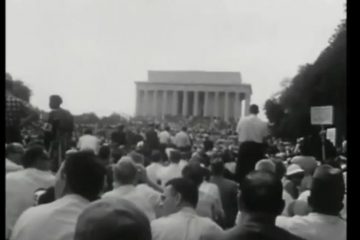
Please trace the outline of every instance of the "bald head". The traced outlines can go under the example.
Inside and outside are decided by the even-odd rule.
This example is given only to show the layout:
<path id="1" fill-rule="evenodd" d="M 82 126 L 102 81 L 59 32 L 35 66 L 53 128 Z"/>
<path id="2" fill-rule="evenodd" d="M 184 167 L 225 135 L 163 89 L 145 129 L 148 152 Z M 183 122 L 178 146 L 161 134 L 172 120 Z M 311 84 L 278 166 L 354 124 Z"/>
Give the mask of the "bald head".
<path id="1" fill-rule="evenodd" d="M 116 181 L 121 184 L 131 184 L 135 182 L 136 180 L 137 172 L 137 168 L 135 164 L 132 159 L 133 158 L 127 157 L 122 157 L 117 163 L 114 168 L 114 176 Z"/>

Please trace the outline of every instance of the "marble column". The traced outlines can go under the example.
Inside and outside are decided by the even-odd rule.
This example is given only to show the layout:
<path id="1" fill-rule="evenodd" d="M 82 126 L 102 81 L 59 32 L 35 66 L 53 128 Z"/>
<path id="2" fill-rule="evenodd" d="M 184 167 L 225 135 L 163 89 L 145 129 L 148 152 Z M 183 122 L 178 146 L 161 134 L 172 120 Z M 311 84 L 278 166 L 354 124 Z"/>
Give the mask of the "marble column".
<path id="1" fill-rule="evenodd" d="M 224 100 L 225 104 L 224 104 L 225 109 L 224 116 L 225 114 L 224 118 L 226 122 L 227 121 L 229 120 L 229 94 L 228 92 L 224 92 Z"/>
<path id="2" fill-rule="evenodd" d="M 148 90 L 145 89 L 144 92 L 144 98 L 143 98 L 144 100 L 142 104 L 143 106 L 143 113 L 141 113 L 145 116 L 147 116 L 149 113 L 149 94 Z"/>
<path id="3" fill-rule="evenodd" d="M 184 90 L 183 93 L 183 98 L 182 111 L 182 115 L 186 117 L 188 113 L 188 95 L 186 90 Z"/>
<path id="4" fill-rule="evenodd" d="M 245 116 L 248 116 L 249 114 L 250 100 L 250 96 L 251 95 L 247 94 L 245 96 Z"/>
<path id="5" fill-rule="evenodd" d="M 219 117 L 220 115 L 220 111 L 219 96 L 219 92 L 215 92 L 214 105 L 214 109 L 215 111 L 214 116 Z"/>
<path id="6" fill-rule="evenodd" d="M 140 107 L 141 105 L 140 101 L 141 97 L 141 89 L 140 91 L 137 87 L 136 90 L 136 106 L 135 115 L 138 116 L 139 116 L 141 111 Z"/>
<path id="7" fill-rule="evenodd" d="M 173 91 L 173 95 L 172 96 L 173 100 L 172 104 L 173 103 L 172 109 L 173 107 L 172 112 L 173 116 L 175 116 L 179 113 L 177 112 L 178 102 L 178 93 L 177 91 Z"/>
<path id="8" fill-rule="evenodd" d="M 199 103 L 198 99 L 199 97 L 198 91 L 194 91 L 194 101 L 193 114 L 194 116 L 198 116 L 199 115 L 198 111 Z"/>
<path id="9" fill-rule="evenodd" d="M 209 116 L 209 92 L 205 91 L 204 94 L 204 101 L 203 116 L 205 117 Z"/>
<path id="10" fill-rule="evenodd" d="M 162 105 L 163 103 L 162 108 L 162 117 L 164 118 L 167 113 L 167 91 L 165 90 L 163 90 L 163 101 Z"/>
<path id="11" fill-rule="evenodd" d="M 154 90 L 153 93 L 153 116 L 155 116 L 156 118 L 157 114 L 157 107 L 158 109 L 157 102 L 157 90 Z"/>
<path id="12" fill-rule="evenodd" d="M 241 117 L 241 106 L 240 93 L 236 92 L 235 93 L 235 97 L 234 112 L 235 120 L 238 121 Z"/>

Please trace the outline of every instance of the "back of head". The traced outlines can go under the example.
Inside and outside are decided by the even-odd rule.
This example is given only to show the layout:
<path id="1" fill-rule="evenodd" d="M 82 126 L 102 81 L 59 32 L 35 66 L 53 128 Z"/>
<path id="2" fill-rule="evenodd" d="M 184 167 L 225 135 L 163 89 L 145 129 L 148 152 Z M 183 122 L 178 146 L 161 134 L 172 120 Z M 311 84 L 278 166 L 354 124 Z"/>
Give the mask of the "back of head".
<path id="1" fill-rule="evenodd" d="M 172 163 L 178 163 L 180 161 L 181 157 L 181 155 L 179 151 L 174 149 L 175 150 L 171 150 L 170 153 L 170 154 L 169 158 Z"/>
<path id="2" fill-rule="evenodd" d="M 133 151 L 127 155 L 132 159 L 134 163 L 142 165 L 146 164 L 145 163 L 144 156 L 141 154 L 135 151 Z"/>
<path id="3" fill-rule="evenodd" d="M 122 157 L 117 163 L 114 168 L 114 177 L 117 182 L 121 184 L 127 185 L 128 184 L 133 184 L 136 180 L 137 172 L 137 168 L 134 162 L 131 157 Z"/>
<path id="4" fill-rule="evenodd" d="M 170 127 L 168 126 L 167 125 L 164 129 L 169 132 L 170 131 Z"/>
<path id="5" fill-rule="evenodd" d="M 73 193 L 78 194 L 87 199 L 91 201 L 96 199 L 103 187 L 106 170 L 102 163 L 96 158 L 95 154 L 88 152 L 78 152 L 69 156 L 69 157 L 65 162 L 64 168 L 64 172 L 66 176 L 66 183 L 69 188 Z"/>
<path id="6" fill-rule="evenodd" d="M 256 163 L 255 168 L 256 171 L 267 171 L 275 174 L 276 167 L 275 166 L 275 165 L 271 160 L 267 159 L 263 159 Z"/>
<path id="7" fill-rule="evenodd" d="M 62 98 L 58 95 L 51 95 L 50 98 L 50 106 L 52 109 L 57 108 L 59 108 L 62 103 L 63 103 Z"/>
<path id="8" fill-rule="evenodd" d="M 345 192 L 345 187 L 343 175 L 341 170 L 332 167 L 328 165 L 320 165 L 315 171 L 311 188 L 311 192 L 310 196 L 308 200 L 314 211 L 320 213 L 332 215 L 336 215 L 340 212 L 343 207 L 343 200 Z"/>
<path id="9" fill-rule="evenodd" d="M 149 220 L 135 205 L 128 201 L 123 199 L 116 200 L 108 199 L 101 199 L 89 205 L 81 214 L 78 219 L 76 227 L 74 240 L 116 240 L 120 239 L 127 240 L 151 240 L 151 230 Z"/>
<path id="10" fill-rule="evenodd" d="M 198 187 L 194 182 L 189 180 L 190 179 L 182 178 L 176 178 L 171 180 L 166 183 L 166 186 L 172 186 L 173 190 L 180 194 L 183 202 L 188 204 L 193 207 L 196 208 L 198 201 Z"/>
<path id="11" fill-rule="evenodd" d="M 279 215 L 282 211 L 284 206 L 284 202 L 282 199 L 282 193 L 283 189 L 281 181 L 273 174 L 269 172 L 259 171 L 253 171 L 246 176 L 240 185 L 241 193 L 239 201 L 240 205 L 240 210 L 250 213 L 262 213 L 274 215 Z"/>
<path id="12" fill-rule="evenodd" d="M 258 105 L 254 104 L 252 104 L 251 106 L 250 104 L 249 110 L 250 114 L 255 114 L 255 115 L 259 113 L 259 109 Z"/>
<path id="13" fill-rule="evenodd" d="M 187 131 L 187 127 L 185 125 L 183 128 L 182 126 L 182 131 L 186 132 Z"/>
<path id="14" fill-rule="evenodd" d="M 162 156 L 160 151 L 158 150 L 153 150 L 151 154 L 151 162 L 157 163 L 162 161 L 161 160 Z"/>
<path id="15" fill-rule="evenodd" d="M 93 134 L 93 132 L 91 128 L 86 128 L 84 132 L 84 134 L 91 135 Z"/>
<path id="16" fill-rule="evenodd" d="M 48 156 L 46 152 L 44 147 L 40 145 L 33 145 L 25 151 L 25 152 L 22 159 L 22 164 L 24 167 L 25 168 L 33 167 L 39 161 L 50 161 Z"/>
<path id="17" fill-rule="evenodd" d="M 110 152 L 110 148 L 111 147 L 107 146 L 103 145 L 105 146 L 101 146 L 98 153 L 98 157 L 101 159 L 108 159 L 110 156 L 111 150 Z"/>
<path id="18" fill-rule="evenodd" d="M 198 187 L 200 186 L 203 181 L 204 177 L 204 173 L 203 168 L 199 165 L 201 164 L 194 163 L 190 163 L 184 167 L 182 171 L 182 174 L 183 178 L 190 180 Z"/>

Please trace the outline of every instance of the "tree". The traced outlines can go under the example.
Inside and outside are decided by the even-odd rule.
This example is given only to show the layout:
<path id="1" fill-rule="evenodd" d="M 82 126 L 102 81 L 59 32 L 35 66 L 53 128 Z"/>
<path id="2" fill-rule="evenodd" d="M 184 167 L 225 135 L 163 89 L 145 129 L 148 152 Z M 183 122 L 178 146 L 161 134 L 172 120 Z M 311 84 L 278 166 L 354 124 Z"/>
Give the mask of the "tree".
<path id="1" fill-rule="evenodd" d="M 16 80 L 14 81 L 13 82 L 13 92 L 14 96 L 15 96 L 27 102 L 30 102 L 30 100 L 32 93 L 31 89 L 20 80 Z"/>
<path id="2" fill-rule="evenodd" d="M 346 57 L 346 19 L 340 23 L 332 37 L 329 40 L 329 46 L 323 50 L 317 59 L 313 64 L 306 64 L 300 67 L 298 73 L 292 80 L 289 85 L 284 84 L 276 100 L 270 98 L 265 105 L 265 109 L 270 122 L 278 122 L 274 126 L 275 132 L 282 137 L 293 138 L 316 133 L 319 129 L 311 125 L 310 118 L 310 106 L 330 105 L 334 106 L 334 125 L 337 129 L 337 136 L 346 136 L 346 64 L 347 66 Z M 342 137 L 338 137 L 338 142 Z M 283 108 L 283 113 L 280 112 Z"/>

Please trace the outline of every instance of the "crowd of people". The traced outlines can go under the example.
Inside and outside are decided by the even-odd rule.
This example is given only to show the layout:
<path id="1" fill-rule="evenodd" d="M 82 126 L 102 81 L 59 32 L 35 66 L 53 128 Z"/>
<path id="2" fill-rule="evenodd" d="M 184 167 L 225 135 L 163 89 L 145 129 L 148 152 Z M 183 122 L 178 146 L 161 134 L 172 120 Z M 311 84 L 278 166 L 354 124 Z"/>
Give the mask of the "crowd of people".
<path id="1" fill-rule="evenodd" d="M 284 143 L 270 136 L 267 124 L 257 117 L 259 110 L 256 105 L 250 105 L 250 115 L 241 119 L 235 128 L 219 133 L 212 127 L 185 125 L 176 128 L 171 124 L 156 124 L 152 122 L 142 122 L 121 124 L 108 136 L 99 136 L 94 129 L 87 128 L 74 139 L 75 124 L 70 112 L 61 108 L 62 100 L 58 95 L 51 96 L 49 105 L 52 110 L 46 123 L 42 128 L 43 136 L 26 142 L 20 134 L 26 124 L 38 118 L 30 106 L 11 94 L 11 79 L 6 80 L 6 239 L 17 240 L 114 240 L 119 239 L 138 240 L 263 239 L 276 239 L 341 240 L 346 238 L 346 144 L 339 152 L 332 146 L 326 147 L 326 160 L 314 150 L 317 141 L 307 136 L 295 143 Z"/>

